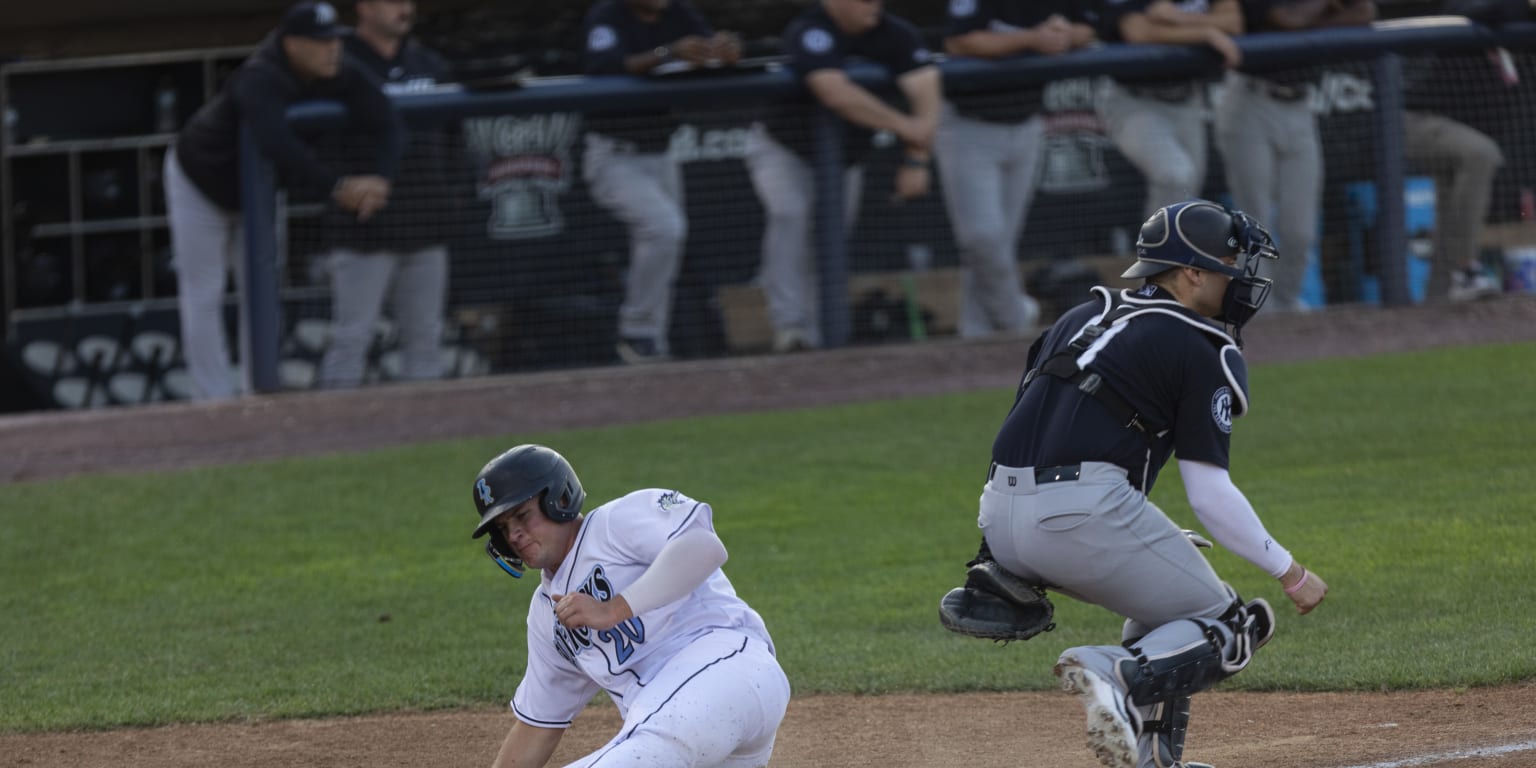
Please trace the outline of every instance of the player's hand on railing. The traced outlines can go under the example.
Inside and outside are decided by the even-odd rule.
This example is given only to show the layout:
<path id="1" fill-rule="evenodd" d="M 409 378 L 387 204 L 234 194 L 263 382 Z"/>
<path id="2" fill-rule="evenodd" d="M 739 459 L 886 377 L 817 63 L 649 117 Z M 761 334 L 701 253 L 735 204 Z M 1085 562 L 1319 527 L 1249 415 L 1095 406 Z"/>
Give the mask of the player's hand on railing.
<path id="1" fill-rule="evenodd" d="M 1072 43 L 1072 26 L 1062 15 L 1054 14 L 1046 20 L 1036 25 L 1030 30 L 1033 34 L 1032 48 L 1041 54 L 1050 55 L 1060 54 L 1070 50 Z"/>
<path id="2" fill-rule="evenodd" d="M 695 35 L 689 35 L 674 41 L 668 47 L 674 57 L 682 61 L 697 65 L 705 65 L 713 55 L 714 47 L 712 40 Z"/>
<path id="3" fill-rule="evenodd" d="M 586 593 L 573 593 L 564 595 L 552 595 L 555 615 L 560 624 L 568 629 L 576 629 L 580 627 L 588 627 L 595 630 L 609 629 L 634 615 L 623 595 L 615 595 L 610 601 L 599 601 Z"/>
<path id="4" fill-rule="evenodd" d="M 1230 69 L 1235 69 L 1242 64 L 1242 53 L 1233 39 L 1221 30 L 1212 27 L 1206 30 L 1206 44 L 1218 52 L 1223 58 L 1225 66 Z"/>
<path id="5" fill-rule="evenodd" d="M 709 40 L 710 49 L 708 58 L 704 63 L 709 66 L 733 65 L 741 58 L 742 48 L 740 38 L 733 32 L 720 31 L 714 34 Z"/>

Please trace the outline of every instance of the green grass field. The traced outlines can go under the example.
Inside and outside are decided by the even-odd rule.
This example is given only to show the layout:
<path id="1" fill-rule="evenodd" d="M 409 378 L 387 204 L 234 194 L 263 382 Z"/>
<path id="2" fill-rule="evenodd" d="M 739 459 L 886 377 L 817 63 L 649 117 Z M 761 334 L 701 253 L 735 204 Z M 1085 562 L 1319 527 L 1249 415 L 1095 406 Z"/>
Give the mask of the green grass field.
<path id="1" fill-rule="evenodd" d="M 731 556 L 725 571 L 769 624 L 797 694 L 1050 688 L 1050 665 L 1062 647 L 1117 640 L 1119 621 L 1102 610 L 1057 599 L 1057 631 L 1005 647 L 946 633 L 936 621 L 937 601 L 960 578 L 977 542 L 975 506 L 993 435 L 1012 395 L 994 392 L 416 446 L 359 454 L 135 476 L 99 476 L 0 488 L 0 732 L 504 704 L 521 674 L 528 586 L 503 576 L 472 541 L 471 483 L 481 463 L 515 442 L 548 442 L 573 459 L 594 504 L 644 485 L 674 487 L 710 503 Z M 1536 677 L 1536 579 L 1535 398 L 1530 395 L 1536 344 L 1462 348 L 1346 361 L 1260 366 L 1253 371 L 1253 412 L 1235 427 L 1233 474 L 1276 537 L 1328 580 L 1333 593 L 1317 613 L 1297 618 L 1273 580 L 1223 550 L 1210 554 L 1218 570 L 1247 597 L 1265 596 L 1282 612 L 1278 638 L 1226 689 L 1338 690 L 1486 685 Z M 1176 521 L 1195 526 L 1172 464 L 1153 496 Z"/>

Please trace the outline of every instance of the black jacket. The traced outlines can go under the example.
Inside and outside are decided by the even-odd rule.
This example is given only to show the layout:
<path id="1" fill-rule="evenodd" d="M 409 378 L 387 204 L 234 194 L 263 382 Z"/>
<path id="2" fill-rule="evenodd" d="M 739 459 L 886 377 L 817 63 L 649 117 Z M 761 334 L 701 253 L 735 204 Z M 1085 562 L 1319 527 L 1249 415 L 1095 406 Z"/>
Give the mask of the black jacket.
<path id="1" fill-rule="evenodd" d="M 239 211 L 239 128 L 243 120 L 252 128 L 255 140 L 276 168 L 283 184 L 306 193 L 327 195 L 341 175 L 319 161 L 311 147 L 288 126 L 285 116 L 288 107 L 297 102 L 316 99 L 336 100 L 346 104 L 352 126 L 381 136 L 372 172 L 393 179 L 404 147 L 404 128 L 391 103 L 364 70 L 346 56 L 336 78 L 305 82 L 295 74 L 282 50 L 280 38 L 273 34 L 230 77 L 220 93 L 198 110 L 178 136 L 175 151 L 180 165 L 194 185 L 213 202 L 230 211 Z"/>
<path id="2" fill-rule="evenodd" d="M 365 222 L 358 222 L 354 214 L 332 206 L 327 210 L 322 230 L 325 247 L 344 247 L 365 251 L 407 251 L 447 241 L 464 216 L 473 190 L 473 175 L 460 148 L 460 136 L 450 123 L 413 121 L 409 126 L 407 146 L 391 191 L 389 205 Z M 411 38 L 406 39 L 394 57 L 385 60 L 370 44 L 352 34 L 343 38 L 347 58 L 371 74 L 390 98 L 434 87 L 452 78 L 450 65 L 439 53 Z M 366 173 L 381 150 L 375 137 L 334 132 L 318 144 L 321 160 L 343 173 Z"/>

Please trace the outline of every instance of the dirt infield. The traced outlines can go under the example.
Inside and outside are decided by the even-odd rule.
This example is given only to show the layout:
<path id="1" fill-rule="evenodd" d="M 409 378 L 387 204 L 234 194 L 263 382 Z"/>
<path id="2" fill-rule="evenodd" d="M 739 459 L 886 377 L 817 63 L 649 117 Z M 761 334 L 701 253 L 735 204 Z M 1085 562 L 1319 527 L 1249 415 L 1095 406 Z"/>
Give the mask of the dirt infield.
<path id="1" fill-rule="evenodd" d="M 947 341 L 794 355 L 550 373 L 342 392 L 292 394 L 217 405 L 176 404 L 94 412 L 33 414 L 0 418 L 0 483 L 109 471 L 128 472 L 372 448 L 418 441 L 804 406 L 1011 386 L 1017 380 L 1027 342 L 982 342 Z M 1189 756 L 1227 768 L 1408 768 L 1412 767 L 1501 768 L 1536 766 L 1536 682 L 1488 689 L 1354 694 L 1213 693 L 1196 698 Z M 102 732 L 0 735 L 0 767 L 126 766 L 130 768 L 489 765 L 511 720 L 505 709 L 490 703 L 476 710 L 298 721 L 195 725 Z M 1098 764 L 1083 747 L 1081 713 L 1072 698 L 1058 692 L 954 695 L 819 696 L 794 699 L 779 738 L 774 766 L 879 766 L 883 768 L 1093 767 Z M 1536 340 L 1536 296 L 1520 296 L 1467 305 L 1388 310 L 1342 309 L 1305 315 L 1260 317 L 1249 330 L 1248 358 L 1257 363 L 1408 350 L 1458 344 Z M 560 765 L 599 745 L 618 728 L 616 712 L 604 704 L 591 708 L 569 733 L 551 765 Z"/>

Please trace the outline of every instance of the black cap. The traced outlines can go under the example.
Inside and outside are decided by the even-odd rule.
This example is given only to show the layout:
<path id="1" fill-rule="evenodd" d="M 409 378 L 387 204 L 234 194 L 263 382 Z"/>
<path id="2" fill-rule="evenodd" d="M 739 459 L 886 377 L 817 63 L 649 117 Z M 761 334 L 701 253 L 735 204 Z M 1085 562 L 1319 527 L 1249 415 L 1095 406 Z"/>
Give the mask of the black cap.
<path id="1" fill-rule="evenodd" d="M 315 2 L 308 0 L 293 5 L 284 15 L 277 29 L 280 36 L 296 36 L 319 40 L 331 40 L 340 37 L 342 29 L 338 24 L 339 17 L 334 7 L 328 2 Z"/>

